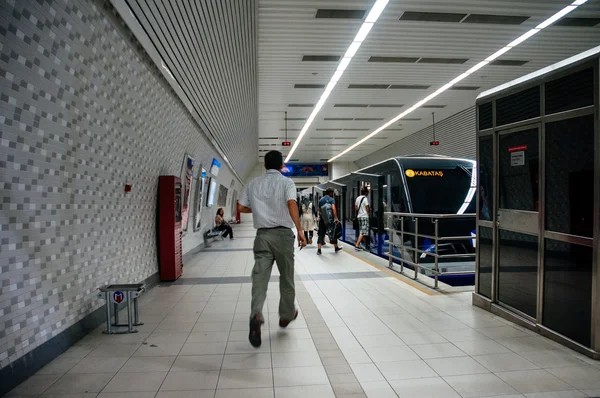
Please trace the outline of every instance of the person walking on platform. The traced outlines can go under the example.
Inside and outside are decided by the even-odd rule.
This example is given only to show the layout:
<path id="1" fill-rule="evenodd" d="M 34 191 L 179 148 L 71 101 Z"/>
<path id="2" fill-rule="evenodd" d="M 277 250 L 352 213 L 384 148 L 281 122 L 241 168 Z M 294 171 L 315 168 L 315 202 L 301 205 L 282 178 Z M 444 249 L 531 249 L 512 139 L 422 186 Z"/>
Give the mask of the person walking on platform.
<path id="1" fill-rule="evenodd" d="M 231 240 L 234 240 L 232 228 L 229 223 L 225 221 L 223 217 L 224 213 L 224 212 L 223 208 L 219 208 L 217 211 L 215 218 L 215 224 L 217 229 L 226 232 L 223 234 L 223 238 L 225 238 L 229 235 Z"/>
<path id="2" fill-rule="evenodd" d="M 278 151 L 270 151 L 265 156 L 265 164 L 266 174 L 251 181 L 243 193 L 238 205 L 238 211 L 242 213 L 253 213 L 253 225 L 257 230 L 253 248 L 255 262 L 252 274 L 252 295 L 249 340 L 254 347 L 258 347 L 262 344 L 261 335 L 261 325 L 265 323 L 262 311 L 272 270 L 273 263 L 276 261 L 280 276 L 279 326 L 284 328 L 297 317 L 298 313 L 295 307 L 294 260 L 294 244 L 295 238 L 292 228 L 297 227 L 297 237 L 300 247 L 306 246 L 306 239 L 300 222 L 297 201 L 297 192 L 294 182 L 289 178 L 283 176 L 280 171 L 283 167 L 283 155 Z"/>
<path id="3" fill-rule="evenodd" d="M 300 206 L 300 210 L 301 224 L 306 239 L 309 244 L 312 244 L 313 242 L 314 229 L 316 228 L 316 211 L 312 203 L 308 197 L 304 197 Z"/>
<path id="4" fill-rule="evenodd" d="M 339 223 L 335 201 L 333 197 L 335 191 L 331 188 L 329 188 L 325 191 L 325 195 L 319 200 L 319 210 L 320 214 L 318 222 L 318 245 L 317 256 L 322 254 L 321 248 L 325 243 L 325 236 L 329 228 L 335 224 Z M 334 245 L 335 253 L 343 249 L 337 245 L 337 240 L 334 239 L 329 242 Z"/>
<path id="5" fill-rule="evenodd" d="M 357 217 L 359 228 L 359 235 L 355 247 L 356 250 L 360 250 L 360 245 L 363 239 L 365 240 L 366 249 L 370 251 L 369 238 L 369 220 L 370 208 L 368 198 L 368 190 L 365 186 L 361 190 L 361 195 L 356 198 L 355 205 L 355 209 L 357 213 Z"/>

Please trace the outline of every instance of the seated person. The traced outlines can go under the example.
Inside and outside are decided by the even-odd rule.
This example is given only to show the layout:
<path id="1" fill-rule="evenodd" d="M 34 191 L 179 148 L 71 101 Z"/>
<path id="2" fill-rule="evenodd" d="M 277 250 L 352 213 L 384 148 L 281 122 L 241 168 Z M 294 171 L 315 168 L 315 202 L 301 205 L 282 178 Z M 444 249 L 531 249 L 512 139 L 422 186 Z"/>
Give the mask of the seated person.
<path id="1" fill-rule="evenodd" d="M 216 215 L 215 220 L 216 229 L 221 231 L 225 230 L 226 231 L 223 236 L 224 237 L 230 236 L 230 239 L 234 239 L 233 234 L 232 227 L 223 219 L 224 212 L 223 208 L 219 208 L 217 211 Z"/>

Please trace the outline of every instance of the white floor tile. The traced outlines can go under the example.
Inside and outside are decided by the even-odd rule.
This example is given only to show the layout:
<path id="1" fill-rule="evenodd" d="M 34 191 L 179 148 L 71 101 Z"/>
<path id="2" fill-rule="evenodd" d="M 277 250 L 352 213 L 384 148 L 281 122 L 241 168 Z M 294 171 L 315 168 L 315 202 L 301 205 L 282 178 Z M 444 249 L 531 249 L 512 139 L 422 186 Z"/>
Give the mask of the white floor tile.
<path id="1" fill-rule="evenodd" d="M 440 377 L 435 377 L 433 378 L 425 378 L 409 380 L 401 380 L 391 381 L 390 384 L 399 397 L 416 397 L 439 398 L 460 398 L 460 396 L 445 380 Z"/>
<path id="2" fill-rule="evenodd" d="M 272 354 L 273 368 L 288 368 L 292 367 L 315 366 L 322 366 L 321 358 L 319 356 L 316 350 L 308 350 L 310 351 L 292 352 L 273 352 Z"/>
<path id="3" fill-rule="evenodd" d="M 502 354 L 500 353 L 512 353 L 509 349 L 493 340 L 472 340 L 470 341 L 454 342 L 453 344 L 467 354 L 472 356 L 475 355 Z"/>
<path id="4" fill-rule="evenodd" d="M 41 394 L 45 391 L 57 381 L 62 376 L 58 375 L 49 375 L 35 375 L 31 377 L 12 390 L 9 394 L 9 396 L 19 396 L 36 395 Z"/>
<path id="5" fill-rule="evenodd" d="M 268 369 L 272 368 L 271 355 L 270 353 L 250 353 L 246 354 L 231 354 L 225 355 L 224 360 L 221 368 L 227 370 L 232 369 Z"/>
<path id="6" fill-rule="evenodd" d="M 555 368 L 547 369 L 548 372 L 559 378 L 574 387 L 580 390 L 592 390 L 596 389 L 600 390 L 600 369 L 588 365 L 588 366 L 567 367 L 561 368 Z"/>
<path id="7" fill-rule="evenodd" d="M 271 386 L 270 388 L 255 388 L 233 389 L 218 389 L 216 392 L 215 398 L 274 398 L 274 390 Z"/>
<path id="8" fill-rule="evenodd" d="M 144 357 L 167 356 L 175 356 L 179 355 L 184 343 L 160 343 L 152 344 L 148 343 L 140 346 L 137 351 L 132 355 L 135 357 Z"/>
<path id="9" fill-rule="evenodd" d="M 422 359 L 447 358 L 453 357 L 468 356 L 452 343 L 441 343 L 439 344 L 413 345 L 410 346 L 413 351 Z"/>
<path id="10" fill-rule="evenodd" d="M 557 392 L 545 392 L 529 393 L 525 394 L 525 398 L 583 398 L 588 396 L 584 392 L 578 391 L 559 391 Z"/>
<path id="11" fill-rule="evenodd" d="M 517 390 L 522 393 L 546 392 L 559 391 L 573 390 L 574 388 L 568 384 L 544 370 L 520 370 L 522 371 L 502 372 L 496 373 L 496 375 Z"/>
<path id="12" fill-rule="evenodd" d="M 229 341 L 227 344 L 225 354 L 236 354 L 255 353 L 260 352 L 265 353 L 270 352 L 270 346 L 269 337 L 265 335 L 261 335 L 262 339 L 262 345 L 257 348 L 252 346 L 248 340 L 244 341 Z"/>
<path id="13" fill-rule="evenodd" d="M 187 342 L 183 346 L 181 350 L 180 355 L 210 355 L 225 354 L 226 342 L 195 343 Z"/>
<path id="14" fill-rule="evenodd" d="M 88 354 L 88 357 L 130 357 L 139 348 L 141 344 L 113 344 L 106 342 L 98 346 L 98 347 Z"/>
<path id="15" fill-rule="evenodd" d="M 385 362 L 377 365 L 377 366 L 381 372 L 388 381 L 397 380 L 431 377 L 437 376 L 436 372 L 425 362 L 422 360 L 414 360 L 416 361 Z"/>
<path id="16" fill-rule="evenodd" d="M 170 370 L 172 372 L 185 372 L 208 371 L 219 371 L 223 362 L 223 355 L 207 355 L 193 356 L 180 355 L 174 362 Z"/>
<path id="17" fill-rule="evenodd" d="M 335 398 L 335 395 L 330 385 L 310 385 L 308 386 L 299 386 L 285 387 L 275 386 L 275 398 L 305 398 L 309 397 L 314 398 Z"/>
<path id="18" fill-rule="evenodd" d="M 402 346 L 406 345 L 403 340 L 396 335 L 391 333 L 386 334 L 378 335 L 370 335 L 356 336 L 356 338 L 359 342 L 363 348 L 385 347 Z"/>
<path id="19" fill-rule="evenodd" d="M 443 358 L 426 360 L 426 363 L 432 368 L 441 376 L 473 375 L 484 373 L 488 373 L 489 371 L 470 357 L 457 357 L 455 358 Z"/>
<path id="20" fill-rule="evenodd" d="M 313 366 L 309 367 L 279 368 L 273 368 L 274 383 L 276 387 L 312 385 L 329 385 L 329 381 L 325 369 L 321 366 Z"/>
<path id="21" fill-rule="evenodd" d="M 524 358 L 532 362 L 542 368 L 569 367 L 570 366 L 586 366 L 586 363 L 567 352 L 555 351 L 539 350 L 541 351 L 525 352 L 518 353 Z"/>
<path id="22" fill-rule="evenodd" d="M 499 396 L 505 394 L 517 394 L 516 390 L 496 376 L 492 374 L 481 374 L 476 376 L 471 375 L 455 376 L 444 377 L 444 380 L 456 391 L 463 397 Z"/>
<path id="23" fill-rule="evenodd" d="M 72 374 L 91 373 L 116 373 L 127 361 L 129 357 L 86 357 L 80 361 L 77 365 L 68 372 Z"/>
<path id="24" fill-rule="evenodd" d="M 102 391 L 102 390 L 113 377 L 113 374 L 67 374 L 62 377 L 47 390 L 46 393 L 56 394 L 79 393 L 90 393 L 94 392 L 98 393 Z"/>
<path id="25" fill-rule="evenodd" d="M 222 370 L 219 377 L 218 386 L 218 390 L 223 389 L 240 389 L 263 388 L 273 387 L 273 369 L 239 369 L 237 370 Z"/>
<path id="26" fill-rule="evenodd" d="M 166 377 L 160 388 L 161 391 L 176 391 L 199 390 L 207 390 L 216 388 L 219 375 L 219 371 L 195 371 L 193 372 L 170 372 Z"/>
<path id="27" fill-rule="evenodd" d="M 407 360 L 416 360 L 420 357 L 408 346 L 394 346 L 392 347 L 371 347 L 365 349 L 367 353 L 373 362 L 377 363 L 384 362 L 394 362 Z"/>
<path id="28" fill-rule="evenodd" d="M 514 371 L 521 370 L 527 370 L 538 369 L 539 367 L 533 363 L 514 353 L 504 353 L 500 354 L 492 354 L 476 356 L 471 357 L 492 372 Z"/>
<path id="29" fill-rule="evenodd" d="M 133 391 L 142 392 L 157 392 L 166 376 L 168 372 L 154 372 L 150 373 L 119 373 L 113 377 L 102 392 L 108 393 L 117 392 L 135 392 Z"/>
<path id="30" fill-rule="evenodd" d="M 82 359 L 75 357 L 66 357 L 61 355 L 57 358 L 45 366 L 36 373 L 38 375 L 47 375 L 54 374 L 61 375 L 67 372 L 75 366 Z"/>
<path id="31" fill-rule="evenodd" d="M 316 348 L 314 343 L 312 339 L 284 338 L 280 338 L 275 334 L 271 340 L 271 350 L 273 353 L 286 352 L 300 352 L 311 351 L 316 352 Z"/>
<path id="32" fill-rule="evenodd" d="M 352 364 L 351 367 L 354 374 L 360 383 L 373 382 L 381 381 L 385 381 L 385 379 L 375 364 Z"/>
<path id="33" fill-rule="evenodd" d="M 362 388 L 368 398 L 397 398 L 398 396 L 388 382 L 384 381 L 376 381 L 374 382 L 362 382 L 361 385 Z"/>

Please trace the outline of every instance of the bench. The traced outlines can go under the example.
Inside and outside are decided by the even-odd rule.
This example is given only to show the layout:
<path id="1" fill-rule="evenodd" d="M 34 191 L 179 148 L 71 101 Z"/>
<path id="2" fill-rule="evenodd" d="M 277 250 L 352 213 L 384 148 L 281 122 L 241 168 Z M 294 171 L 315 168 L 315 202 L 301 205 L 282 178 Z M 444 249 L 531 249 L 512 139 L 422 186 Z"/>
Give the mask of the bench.
<path id="1" fill-rule="evenodd" d="M 209 245 L 209 240 L 215 239 L 219 237 L 223 240 L 223 236 L 226 231 L 227 230 L 220 230 L 215 227 L 211 229 L 210 229 L 205 232 L 203 236 L 204 240 L 204 246 L 207 247 L 211 247 L 210 243 Z"/>

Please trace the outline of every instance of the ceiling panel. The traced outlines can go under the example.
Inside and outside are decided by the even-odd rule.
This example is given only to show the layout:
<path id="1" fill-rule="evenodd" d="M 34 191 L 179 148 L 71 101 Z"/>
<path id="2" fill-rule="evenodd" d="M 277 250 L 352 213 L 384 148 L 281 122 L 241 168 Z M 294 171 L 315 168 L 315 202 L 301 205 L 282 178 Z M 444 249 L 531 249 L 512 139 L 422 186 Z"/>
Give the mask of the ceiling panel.
<path id="1" fill-rule="evenodd" d="M 196 1 L 174 0 L 125 0 L 159 53 L 165 65 L 193 107 L 195 115 L 201 122 L 207 133 L 212 136 L 232 166 L 243 179 L 255 167 L 258 150 L 257 57 L 256 0 L 216 0 Z"/>
<path id="2" fill-rule="evenodd" d="M 346 147 L 327 145 L 344 143 L 349 146 L 378 127 L 570 3 L 566 0 L 550 0 L 531 2 L 516 0 L 435 0 L 426 2 L 419 0 L 391 0 L 326 102 L 293 157 L 303 161 L 317 161 L 337 154 Z M 324 89 L 295 89 L 294 84 L 313 85 L 327 84 L 337 66 L 336 62 L 301 62 L 304 56 L 343 55 L 361 25 L 362 19 L 334 18 L 315 18 L 318 10 L 369 10 L 374 0 L 258 0 L 259 137 L 284 137 L 284 112 L 288 111 L 288 118 L 307 118 Z M 445 91 L 430 104 L 445 107 L 418 110 L 377 136 L 358 147 L 339 160 L 354 161 L 431 125 L 433 111 L 437 122 L 471 107 L 479 93 L 588 49 L 598 44 L 600 26 L 586 21 L 550 27 L 500 58 L 504 61 L 528 61 L 486 66 L 460 83 L 461 89 Z M 448 22 L 404 21 L 400 19 L 406 12 L 460 14 L 462 18 Z M 591 0 L 568 16 L 574 18 L 600 18 L 600 1 Z M 288 121 L 288 139 L 294 139 L 304 124 L 304 120 Z M 367 128 L 367 131 L 338 131 L 335 139 L 318 139 L 335 135 L 323 128 Z M 273 139 L 268 149 L 289 150 Z M 356 118 L 385 120 L 324 120 L 331 119 Z M 374 59 L 398 62 L 368 62 L 373 57 L 386 57 Z M 310 104 L 306 107 L 289 107 L 288 104 Z M 353 88 L 368 85 L 375 88 Z M 417 62 L 423 58 L 428 62 Z M 392 85 L 401 88 L 387 88 Z"/>

